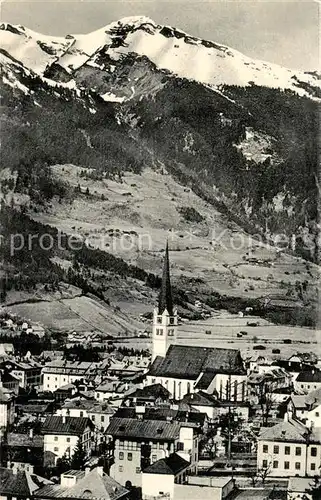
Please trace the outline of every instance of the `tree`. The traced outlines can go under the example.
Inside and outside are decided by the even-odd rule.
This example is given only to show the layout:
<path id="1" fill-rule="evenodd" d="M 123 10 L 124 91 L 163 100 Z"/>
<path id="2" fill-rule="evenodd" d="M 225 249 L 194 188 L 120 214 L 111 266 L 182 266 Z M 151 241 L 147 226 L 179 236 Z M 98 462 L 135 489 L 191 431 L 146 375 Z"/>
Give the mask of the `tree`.
<path id="1" fill-rule="evenodd" d="M 257 476 L 261 479 L 263 486 L 265 483 L 266 479 L 271 472 L 272 468 L 272 461 L 269 461 L 266 466 L 262 466 L 262 468 L 257 470 Z"/>
<path id="2" fill-rule="evenodd" d="M 258 396 L 259 404 L 261 408 L 262 416 L 262 427 L 267 426 L 269 415 L 270 417 L 271 410 L 275 402 L 273 395 L 269 390 L 269 385 L 265 379 L 259 386 L 258 392 Z"/>
<path id="3" fill-rule="evenodd" d="M 62 457 L 57 459 L 56 467 L 57 469 L 57 474 L 58 476 L 71 469 L 71 463 L 70 458 L 67 457 L 66 452 Z"/>
<path id="4" fill-rule="evenodd" d="M 308 491 L 307 493 L 308 493 L 312 496 L 312 500 L 319 500 L 321 497 L 321 482 L 320 477 L 315 477 L 314 479 L 314 483 L 315 484 L 311 485 L 311 490 Z M 304 495 L 303 500 L 310 498 L 309 496 L 305 496 Z"/>
<path id="5" fill-rule="evenodd" d="M 77 444 L 77 445 L 74 451 L 74 453 L 71 459 L 71 463 L 70 465 L 72 469 L 79 470 L 83 469 L 86 461 L 86 454 L 83 448 L 83 446 L 80 437 Z"/>

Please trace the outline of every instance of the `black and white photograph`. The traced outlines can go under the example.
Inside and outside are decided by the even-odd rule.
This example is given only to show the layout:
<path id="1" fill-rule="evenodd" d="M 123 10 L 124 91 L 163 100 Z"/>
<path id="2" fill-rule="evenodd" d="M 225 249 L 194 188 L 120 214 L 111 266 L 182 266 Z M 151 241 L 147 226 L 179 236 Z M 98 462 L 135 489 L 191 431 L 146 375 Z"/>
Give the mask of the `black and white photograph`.
<path id="1" fill-rule="evenodd" d="M 0 9 L 0 500 L 321 500 L 321 129 L 320 0 L 1 0 Z"/>

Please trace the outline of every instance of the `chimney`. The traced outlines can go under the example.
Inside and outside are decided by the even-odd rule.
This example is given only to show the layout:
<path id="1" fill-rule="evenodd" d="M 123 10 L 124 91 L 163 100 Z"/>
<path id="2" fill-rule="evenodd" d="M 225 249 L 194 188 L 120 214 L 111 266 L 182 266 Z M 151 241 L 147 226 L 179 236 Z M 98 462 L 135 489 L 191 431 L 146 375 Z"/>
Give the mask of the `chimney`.
<path id="1" fill-rule="evenodd" d="M 221 434 L 221 428 L 219 428 L 221 427 L 217 428 L 217 434 L 215 435 L 220 436 Z"/>
<path id="2" fill-rule="evenodd" d="M 287 411 L 284 416 L 284 422 L 288 422 L 289 418 L 289 414 Z"/>
<path id="3" fill-rule="evenodd" d="M 85 476 L 87 476 L 91 471 L 90 467 L 85 467 Z"/>
<path id="4" fill-rule="evenodd" d="M 104 473 L 103 468 L 102 466 L 97 466 L 99 467 L 96 467 L 97 474 L 102 477 Z"/>
<path id="5" fill-rule="evenodd" d="M 65 424 L 66 424 L 66 416 L 64 415 L 62 415 L 62 423 Z"/>
<path id="6" fill-rule="evenodd" d="M 33 428 L 30 428 L 29 433 L 29 438 L 32 439 L 33 439 L 34 435 L 34 432 Z"/>

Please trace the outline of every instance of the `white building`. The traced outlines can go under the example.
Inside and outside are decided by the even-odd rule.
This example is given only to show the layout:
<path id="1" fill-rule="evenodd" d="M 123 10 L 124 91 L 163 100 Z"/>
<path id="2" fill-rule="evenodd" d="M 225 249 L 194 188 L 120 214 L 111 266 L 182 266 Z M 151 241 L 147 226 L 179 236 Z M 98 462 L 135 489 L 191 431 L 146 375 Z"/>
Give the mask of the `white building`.
<path id="1" fill-rule="evenodd" d="M 75 362 L 63 360 L 55 360 L 48 363 L 42 368 L 43 378 L 43 390 L 53 392 L 62 387 L 68 384 L 72 384 L 76 381 L 84 379 L 88 376 L 97 374 L 99 367 L 99 363 L 89 362 Z"/>
<path id="2" fill-rule="evenodd" d="M 0 385 L 0 429 L 6 429 L 14 423 L 15 413 L 14 397 L 11 392 L 5 389 Z"/>
<path id="3" fill-rule="evenodd" d="M 80 439 L 84 450 L 89 457 L 92 446 L 92 441 L 94 426 L 92 422 L 89 418 L 71 417 L 59 416 L 53 415 L 48 417 L 47 418 L 42 427 L 42 433 L 44 437 L 44 453 L 49 452 L 53 453 L 56 457 L 56 460 L 65 454 L 71 458 Z"/>

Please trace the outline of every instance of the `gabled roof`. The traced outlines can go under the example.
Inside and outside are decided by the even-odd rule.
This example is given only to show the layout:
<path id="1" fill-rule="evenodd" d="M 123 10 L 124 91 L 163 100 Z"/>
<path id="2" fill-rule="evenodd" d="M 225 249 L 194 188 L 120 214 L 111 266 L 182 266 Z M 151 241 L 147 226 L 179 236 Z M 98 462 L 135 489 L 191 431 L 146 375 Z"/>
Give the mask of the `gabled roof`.
<path id="1" fill-rule="evenodd" d="M 159 398 L 164 399 L 168 399 L 170 396 L 170 392 L 164 387 L 160 384 L 152 384 L 154 385 L 144 386 L 146 387 L 136 389 L 136 391 L 131 394 L 130 397 L 131 399 L 135 398 L 148 399 L 155 399 Z"/>
<path id="2" fill-rule="evenodd" d="M 42 434 L 72 435 L 81 436 L 85 431 L 87 427 L 93 428 L 94 426 L 92 422 L 89 418 L 77 417 L 65 417 L 54 415 L 52 415 L 47 417 L 42 427 Z"/>
<path id="3" fill-rule="evenodd" d="M 320 383 L 321 381 L 321 371 L 314 369 L 313 370 L 307 371 L 303 371 L 300 373 L 299 374 L 296 380 L 298 382 L 302 382 L 307 383 L 311 382 L 311 383 L 315 382 Z"/>
<path id="4" fill-rule="evenodd" d="M 155 474 L 176 475 L 180 472 L 187 469 L 191 464 L 180 456 L 179 454 L 173 453 L 167 457 L 159 460 L 152 464 L 143 471 L 143 473 L 151 474 Z"/>
<path id="5" fill-rule="evenodd" d="M 161 441 L 165 440 L 172 441 L 176 440 L 179 436 L 181 424 L 175 421 L 171 422 L 156 420 L 152 420 L 142 419 L 113 417 L 107 430 L 106 433 L 115 437 L 146 439 Z"/>
<path id="6" fill-rule="evenodd" d="M 215 397 L 204 392 L 200 391 L 195 393 L 186 394 L 182 400 L 183 402 L 193 406 L 193 405 L 198 406 L 214 407 L 218 407 L 221 405 L 220 404 Z"/>
<path id="7" fill-rule="evenodd" d="M 35 496 L 39 498 L 65 498 L 89 500 L 95 500 L 99 499 L 108 500 L 117 500 L 124 497 L 130 492 L 125 488 L 112 478 L 103 472 L 101 474 L 97 468 L 86 474 L 77 474 L 80 476 L 75 485 L 68 487 L 58 485 L 46 486 L 35 493 Z M 64 475 L 79 473 L 81 471 L 67 471 Z"/>
<path id="8" fill-rule="evenodd" d="M 28 434 L 18 433 L 8 433 L 7 436 L 7 445 L 12 448 L 17 447 L 38 448 L 42 449 L 43 447 L 44 440 L 43 436 L 39 435 L 35 435 L 31 438 Z"/>
<path id="9" fill-rule="evenodd" d="M 0 495 L 3 497 L 23 497 L 30 498 L 34 493 L 37 490 L 42 486 L 46 484 L 53 484 L 46 479 L 36 475 L 23 471 L 15 473 L 10 469 L 0 467 Z"/>
<path id="10" fill-rule="evenodd" d="M 306 443 L 308 436 L 312 436 L 311 435 L 308 428 L 296 420 L 290 419 L 289 421 L 285 421 L 278 424 L 272 427 L 267 428 L 262 430 L 259 437 L 259 441 L 270 441 L 289 442 Z"/>
<path id="11" fill-rule="evenodd" d="M 176 345 L 171 345 L 168 350 L 165 358 L 161 358 L 157 357 L 150 368 L 149 375 L 154 376 L 162 376 L 174 378 L 179 378 L 192 380 L 196 380 L 202 372 L 208 371 L 212 373 L 239 374 L 246 374 L 244 370 L 240 351 L 234 349 L 197 347 Z"/>

